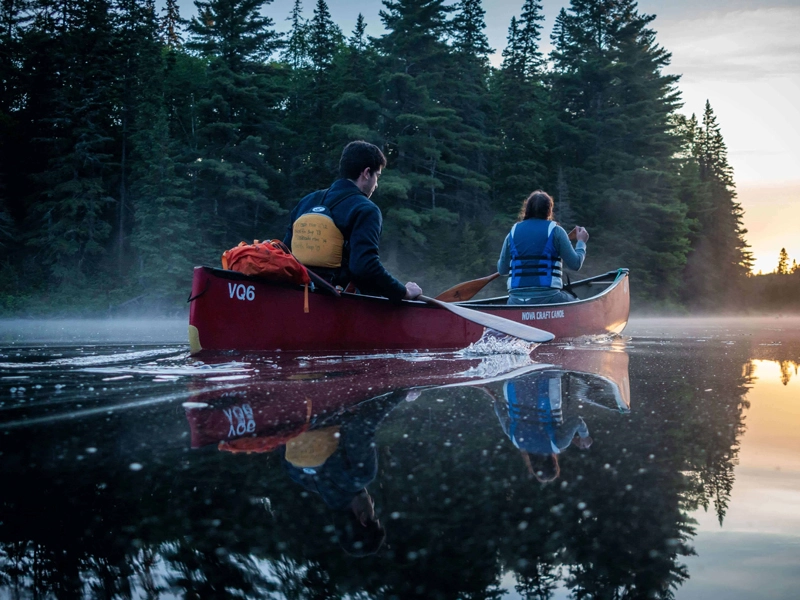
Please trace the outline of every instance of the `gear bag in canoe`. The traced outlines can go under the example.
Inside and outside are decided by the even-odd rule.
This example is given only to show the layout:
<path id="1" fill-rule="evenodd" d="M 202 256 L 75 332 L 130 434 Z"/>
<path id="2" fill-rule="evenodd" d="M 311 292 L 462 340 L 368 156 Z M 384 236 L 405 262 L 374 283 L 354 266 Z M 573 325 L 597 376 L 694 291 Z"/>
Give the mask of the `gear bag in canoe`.
<path id="1" fill-rule="evenodd" d="M 242 242 L 236 247 L 226 251 L 222 255 L 222 265 L 223 269 L 236 271 L 248 275 L 263 277 L 276 281 L 284 281 L 299 284 L 305 286 L 304 302 L 304 312 L 309 313 L 308 300 L 308 286 L 310 282 L 310 277 L 308 271 L 291 253 L 281 241 L 274 239 L 269 241 L 261 242 L 256 239 L 252 245 Z"/>

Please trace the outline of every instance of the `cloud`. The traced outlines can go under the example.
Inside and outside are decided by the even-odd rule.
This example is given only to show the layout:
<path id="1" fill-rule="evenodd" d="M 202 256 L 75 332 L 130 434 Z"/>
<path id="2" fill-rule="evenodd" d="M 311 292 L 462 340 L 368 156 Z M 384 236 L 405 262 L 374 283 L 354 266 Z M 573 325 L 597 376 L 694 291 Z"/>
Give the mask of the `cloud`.
<path id="1" fill-rule="evenodd" d="M 685 18 L 653 23 L 658 32 L 657 41 L 673 54 L 672 66 L 669 71 L 684 74 L 684 80 L 752 81 L 771 77 L 800 76 L 800 37 L 797 32 L 800 27 L 800 6 L 750 9 L 724 13 L 718 12 L 705 13 L 699 18 Z"/>

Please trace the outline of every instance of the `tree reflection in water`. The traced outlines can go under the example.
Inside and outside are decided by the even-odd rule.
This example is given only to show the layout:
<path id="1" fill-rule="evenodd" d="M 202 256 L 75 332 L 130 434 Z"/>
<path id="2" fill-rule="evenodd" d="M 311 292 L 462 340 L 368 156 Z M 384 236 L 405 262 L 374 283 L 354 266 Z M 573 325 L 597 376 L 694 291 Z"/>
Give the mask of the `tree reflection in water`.
<path id="1" fill-rule="evenodd" d="M 722 524 L 731 494 L 749 383 L 746 352 L 713 355 L 678 347 L 651 354 L 633 354 L 630 384 L 631 412 L 623 415 L 608 379 L 581 372 L 578 363 L 608 351 L 592 350 L 569 357 L 552 353 L 541 360 L 562 366 L 564 407 L 584 420 L 595 442 L 587 449 L 572 448 L 559 454 L 561 477 L 545 485 L 530 477 L 518 449 L 500 426 L 489 393 L 503 399 L 503 381 L 476 387 L 430 389 L 400 404 L 380 423 L 375 440 L 379 472 L 368 488 L 388 537 L 379 554 L 358 559 L 340 551 L 327 504 L 286 477 L 279 450 L 286 437 L 332 419 L 347 422 L 347 405 L 388 391 L 362 389 L 358 398 L 345 392 L 357 388 L 355 366 L 339 375 L 342 404 L 331 401 L 309 420 L 305 406 L 272 396 L 270 407 L 284 401 L 273 448 L 261 430 L 262 452 L 219 452 L 216 442 L 190 452 L 173 406 L 152 409 L 136 418 L 89 419 L 65 429 L 9 430 L 2 445 L 8 485 L 2 492 L 0 540 L 0 593 L 15 598 L 145 597 L 230 598 L 498 598 L 511 586 L 525 598 L 551 598 L 563 587 L 574 598 L 669 598 L 689 575 L 679 559 L 692 553 L 693 524 L 688 515 L 699 507 L 715 510 Z M 86 438 L 107 452 L 103 462 L 93 465 L 56 459 L 85 444 Z M 129 470 L 131 447 L 148 468 L 138 473 Z M 170 424 L 154 433 L 153 422 Z M 242 402 L 242 395 L 224 401 Z"/>

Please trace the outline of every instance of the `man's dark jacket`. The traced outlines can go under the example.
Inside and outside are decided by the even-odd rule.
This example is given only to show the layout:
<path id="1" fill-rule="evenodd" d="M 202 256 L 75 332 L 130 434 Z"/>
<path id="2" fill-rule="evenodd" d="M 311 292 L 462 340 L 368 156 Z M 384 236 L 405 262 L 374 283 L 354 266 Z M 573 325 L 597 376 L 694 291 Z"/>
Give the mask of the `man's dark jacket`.
<path id="1" fill-rule="evenodd" d="M 361 293 L 372 295 L 384 296 L 394 301 L 400 301 L 406 294 L 406 287 L 390 274 L 381 263 L 378 251 L 382 228 L 382 216 L 379 208 L 363 194 L 351 180 L 339 179 L 332 184 L 325 198 L 325 206 L 332 206 L 331 216 L 335 224 L 343 235 L 345 241 L 341 267 L 337 269 L 313 268 L 315 272 L 335 284 L 345 286 L 350 282 L 354 283 Z M 325 190 L 320 190 L 304 197 L 292 211 L 284 243 L 291 249 L 292 233 L 292 226 L 299 217 L 321 203 Z M 337 203 L 338 199 L 353 194 L 342 201 Z"/>

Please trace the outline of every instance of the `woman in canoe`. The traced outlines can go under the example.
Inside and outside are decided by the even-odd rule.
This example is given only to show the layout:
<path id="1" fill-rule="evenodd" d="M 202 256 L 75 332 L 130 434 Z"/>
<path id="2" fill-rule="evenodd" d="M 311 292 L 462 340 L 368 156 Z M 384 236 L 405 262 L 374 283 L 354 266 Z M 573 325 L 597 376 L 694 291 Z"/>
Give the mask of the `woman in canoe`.
<path id="1" fill-rule="evenodd" d="M 536 190 L 526 199 L 522 206 L 518 221 L 505 239 L 497 267 L 500 275 L 508 275 L 509 304 L 550 304 L 574 301 L 574 297 L 563 290 L 562 274 L 563 264 L 576 272 L 581 268 L 586 254 L 586 243 L 590 236 L 584 227 L 575 227 L 569 234 L 552 219 L 553 199 L 544 191 Z M 571 239 L 577 240 L 576 247 L 572 248 Z"/>

